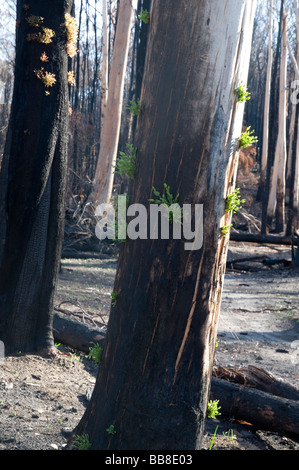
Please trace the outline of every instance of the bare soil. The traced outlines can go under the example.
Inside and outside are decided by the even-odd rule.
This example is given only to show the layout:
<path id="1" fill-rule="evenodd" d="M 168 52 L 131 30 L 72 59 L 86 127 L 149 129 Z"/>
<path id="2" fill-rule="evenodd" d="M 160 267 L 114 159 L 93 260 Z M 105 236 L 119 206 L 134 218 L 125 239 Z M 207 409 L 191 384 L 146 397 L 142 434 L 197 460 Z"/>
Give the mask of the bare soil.
<path id="1" fill-rule="evenodd" d="M 227 270 L 225 280 L 218 334 L 218 345 L 216 349 L 215 364 L 236 368 L 251 365 L 256 365 L 299 388 L 298 360 L 299 356 L 299 304 L 298 289 L 299 273 L 297 269 L 279 264 L 268 266 L 259 261 L 240 263 L 235 270 Z M 82 352 L 73 350 L 64 345 L 57 345 L 57 355 L 49 358 L 31 354 L 23 355 L 21 351 L 13 356 L 5 357 L 4 363 L 0 364 L 0 450 L 61 450 L 66 447 L 67 441 L 83 414 L 96 380 L 97 366 Z M 117 259 L 114 255 L 96 259 L 92 258 L 83 260 L 63 259 L 55 303 L 56 309 L 104 329 L 108 321 Z M 212 450 L 299 450 L 299 443 L 296 439 L 277 433 L 261 431 L 250 424 L 222 419 L 220 414 L 219 419 L 207 419 L 203 449 L 209 449 L 215 430 L 216 435 Z M 270 258 L 292 259 L 290 247 L 276 246 L 261 246 L 231 242 L 228 261 L 262 254 Z"/>

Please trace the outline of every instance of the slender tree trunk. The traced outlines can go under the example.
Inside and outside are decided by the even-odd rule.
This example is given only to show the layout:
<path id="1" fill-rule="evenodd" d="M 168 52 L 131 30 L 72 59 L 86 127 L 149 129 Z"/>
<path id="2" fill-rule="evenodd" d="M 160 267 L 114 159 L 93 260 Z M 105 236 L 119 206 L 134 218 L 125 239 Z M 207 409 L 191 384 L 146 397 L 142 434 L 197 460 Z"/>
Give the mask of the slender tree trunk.
<path id="1" fill-rule="evenodd" d="M 104 120 L 104 116 L 106 112 L 107 103 L 108 97 L 108 83 L 109 61 L 109 40 L 108 19 L 107 4 L 107 0 L 102 0 L 103 10 L 103 23 L 102 30 L 103 28 L 102 51 L 102 59 L 101 82 L 101 91 L 102 89 L 101 97 L 102 121 Z"/>
<path id="2" fill-rule="evenodd" d="M 147 44 L 148 32 L 149 24 L 142 22 L 140 26 L 138 25 L 137 55 L 136 60 L 136 67 L 135 88 L 135 92 L 136 100 L 140 97 L 142 84 L 142 80 L 144 71 L 144 65 L 145 61 Z M 142 9 L 150 11 L 151 0 L 144 0 L 138 3 L 138 7 L 140 6 L 138 12 L 141 13 L 141 3 L 142 5 Z M 138 118 L 137 116 L 133 116 L 132 130 L 133 142 Z"/>
<path id="3" fill-rule="evenodd" d="M 225 198 L 234 189 L 238 160 L 238 145 L 245 105 L 237 103 L 235 89 L 239 84 L 247 81 L 255 1 L 247 0 L 203 0 L 182 0 L 178 2 L 154 0 L 151 8 L 149 38 L 141 98 L 142 112 L 136 129 L 137 161 L 136 178 L 129 192 L 130 203 L 139 203 L 148 208 L 153 186 L 162 192 L 164 182 L 168 184 L 173 195 L 180 194 L 179 203 L 193 204 L 203 204 L 203 245 L 196 250 L 187 251 L 183 240 L 140 239 L 126 241 L 121 251 L 114 289 L 117 294 L 116 306 L 112 308 L 103 355 L 93 397 L 74 434 L 88 434 L 93 449 L 144 449 L 151 450 L 200 449 L 208 399 L 227 249 L 229 239 L 221 234 L 221 226 L 230 223 L 231 215 L 225 213 Z M 116 433 L 109 434 L 108 428 Z"/>
<path id="4" fill-rule="evenodd" d="M 285 174 L 287 153 L 286 148 L 286 120 L 287 104 L 286 100 L 287 66 L 287 17 L 284 10 L 282 26 L 281 53 L 279 100 L 279 120 L 278 137 L 276 147 L 272 178 L 268 204 L 267 216 L 270 218 L 274 217 L 276 210 L 276 228 L 277 232 L 283 232 L 285 229 Z"/>
<path id="5" fill-rule="evenodd" d="M 264 107 L 263 135 L 262 157 L 261 162 L 261 173 L 260 186 L 262 197 L 265 191 L 265 185 L 267 170 L 268 151 L 269 135 L 269 118 L 270 102 L 271 82 L 271 78 L 273 58 L 273 54 L 272 50 L 273 44 L 273 0 L 269 0 L 269 34 L 268 55 L 265 96 Z"/>
<path id="6" fill-rule="evenodd" d="M 72 2 L 57 0 L 49 1 L 27 0 L 25 9 L 24 1 L 17 2 L 17 30 L 15 80 L 11 115 L 1 176 L 0 211 L 1 224 L 0 281 L 0 336 L 4 343 L 7 351 L 30 351 L 37 348 L 53 348 L 52 321 L 52 305 L 59 265 L 64 221 L 64 199 L 66 180 L 68 127 L 68 92 L 67 73 L 68 59 L 66 48 L 65 14 L 71 11 Z M 42 27 L 36 28 L 29 25 L 31 15 L 44 18 L 43 26 L 51 29 L 55 33 L 51 43 L 46 44 L 30 35 L 43 34 Z M 46 88 L 39 72 L 43 66 L 44 70 L 53 74 L 56 81 L 52 87 Z M 48 57 L 48 63 L 42 62 L 40 58 L 44 51 Z"/>
<path id="7" fill-rule="evenodd" d="M 267 217 L 268 205 L 271 183 L 271 177 L 278 132 L 277 117 L 279 114 L 278 110 L 279 106 L 278 103 L 279 87 L 277 78 L 281 45 L 281 35 L 284 6 L 285 0 L 281 0 L 280 15 L 278 29 L 276 50 L 273 63 L 270 103 L 269 119 L 271 124 L 269 130 L 268 149 L 267 172 L 264 193 L 262 203 L 262 215 L 261 234 L 267 234 L 273 219 Z"/>
<path id="8" fill-rule="evenodd" d="M 118 147 L 123 99 L 124 82 L 128 55 L 133 12 L 132 0 L 121 0 L 119 10 L 114 49 L 109 82 L 109 89 L 106 110 L 103 117 L 103 122 L 101 134 L 100 151 L 91 193 L 89 197 L 89 202 L 96 204 L 98 203 L 109 202 L 112 193 L 114 174 L 114 165 L 116 160 Z"/>

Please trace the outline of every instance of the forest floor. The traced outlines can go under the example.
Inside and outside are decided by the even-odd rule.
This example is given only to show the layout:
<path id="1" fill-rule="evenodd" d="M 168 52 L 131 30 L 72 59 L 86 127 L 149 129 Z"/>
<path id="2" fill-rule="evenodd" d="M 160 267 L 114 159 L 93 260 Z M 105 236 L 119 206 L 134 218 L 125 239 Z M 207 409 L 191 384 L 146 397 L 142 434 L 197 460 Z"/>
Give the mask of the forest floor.
<path id="1" fill-rule="evenodd" d="M 234 270 L 228 269 L 226 273 L 218 334 L 218 345 L 216 349 L 215 364 L 234 368 L 255 365 L 299 388 L 299 299 L 298 292 L 299 270 L 279 264 L 268 266 L 257 260 L 239 264 Z M 51 359 L 32 354 L 18 354 L 6 357 L 0 366 L 0 450 L 61 450 L 66 447 L 67 439 L 72 433 L 83 414 L 96 380 L 97 367 L 87 355 L 62 345 L 57 345 L 58 354 Z M 56 308 L 77 316 L 79 321 L 88 321 L 99 326 L 107 324 L 117 260 L 113 254 L 102 259 L 63 259 L 55 304 Z M 203 448 L 208 450 L 217 427 L 213 450 L 299 450 L 299 441 L 288 436 L 256 429 L 253 425 L 223 419 L 220 414 L 219 419 L 207 419 Z M 285 246 L 265 246 L 230 242 L 228 261 L 251 256 L 264 256 L 270 259 L 291 259 L 291 249 Z"/>

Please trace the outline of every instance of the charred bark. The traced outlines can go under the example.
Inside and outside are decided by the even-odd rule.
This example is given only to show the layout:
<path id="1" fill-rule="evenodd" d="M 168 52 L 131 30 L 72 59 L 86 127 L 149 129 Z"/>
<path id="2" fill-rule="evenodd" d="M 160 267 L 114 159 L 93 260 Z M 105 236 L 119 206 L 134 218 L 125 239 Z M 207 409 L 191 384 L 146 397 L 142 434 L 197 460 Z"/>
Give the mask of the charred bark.
<path id="1" fill-rule="evenodd" d="M 71 12 L 72 0 L 40 2 L 36 0 L 30 0 L 25 4 L 19 0 L 17 6 L 17 35 L 14 94 L 1 178 L 4 182 L 1 192 L 0 215 L 1 221 L 0 286 L 0 336 L 5 344 L 6 351 L 30 351 L 37 348 L 51 348 L 53 344 L 52 323 L 52 307 L 56 281 L 59 267 L 64 218 L 64 198 L 66 181 L 68 112 L 68 92 L 67 75 L 68 59 L 66 47 L 65 13 Z M 56 81 L 51 87 L 46 87 L 37 71 L 44 71 L 52 74 Z M 42 26 L 48 28 L 55 33 L 50 42 L 46 43 L 32 35 L 43 34 Z M 42 25 L 38 28 L 29 23 L 32 16 L 42 19 Z M 48 58 L 48 62 L 42 62 L 40 58 L 44 51 Z"/>
<path id="2" fill-rule="evenodd" d="M 114 290 L 118 294 L 116 305 L 111 311 L 102 362 L 93 395 L 86 412 L 74 434 L 88 434 L 93 449 L 200 449 L 209 390 L 228 240 L 221 235 L 221 225 L 230 222 L 230 216 L 225 214 L 225 198 L 234 187 L 236 174 L 238 141 L 241 131 L 244 106 L 237 103 L 234 91 L 239 82 L 247 79 L 254 8 L 254 2 L 182 0 L 178 3 L 155 0 L 151 8 L 149 38 L 141 98 L 142 112 L 138 120 L 135 143 L 138 148 L 136 178 L 129 192 L 129 201 L 149 207 L 153 186 L 162 192 L 164 183 L 170 186 L 173 195 L 180 194 L 179 204 L 190 203 L 194 212 L 194 204 L 204 204 L 203 245 L 196 250 L 185 251 L 184 240 L 142 239 L 128 240 L 121 249 Z M 110 436 L 105 429 L 113 425 L 116 433 Z"/>

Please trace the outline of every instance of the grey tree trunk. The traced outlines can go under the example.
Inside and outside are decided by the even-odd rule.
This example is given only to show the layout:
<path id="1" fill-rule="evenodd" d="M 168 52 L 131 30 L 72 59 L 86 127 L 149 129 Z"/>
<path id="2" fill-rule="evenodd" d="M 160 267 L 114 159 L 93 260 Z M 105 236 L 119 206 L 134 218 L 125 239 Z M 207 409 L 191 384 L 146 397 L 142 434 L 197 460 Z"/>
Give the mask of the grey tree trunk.
<path id="1" fill-rule="evenodd" d="M 287 157 L 286 142 L 286 123 L 287 103 L 286 99 L 287 65 L 287 18 L 286 13 L 284 10 L 282 25 L 281 52 L 280 77 L 279 94 L 279 118 L 278 135 L 276 147 L 270 191 L 267 212 L 267 216 L 272 219 L 276 212 L 276 228 L 277 232 L 283 232 L 285 229 L 285 173 Z"/>
<path id="2" fill-rule="evenodd" d="M 133 12 L 132 0 L 121 0 L 119 8 L 117 27 L 110 74 L 107 100 L 104 113 L 101 133 L 100 150 L 91 192 L 89 198 L 89 202 L 95 205 L 103 203 L 109 202 L 112 194 L 114 175 L 114 165 L 116 160 L 118 147 L 123 99 L 124 82 L 128 57 L 130 36 Z"/>

